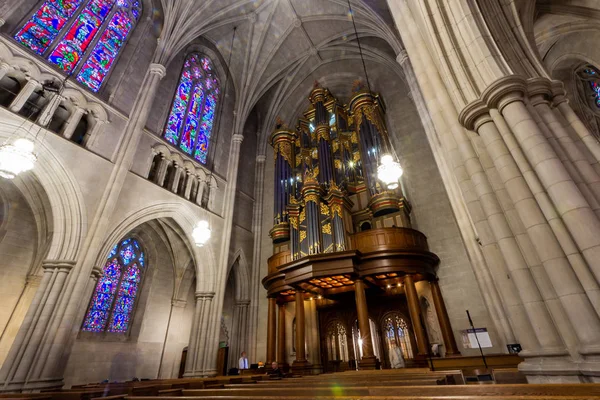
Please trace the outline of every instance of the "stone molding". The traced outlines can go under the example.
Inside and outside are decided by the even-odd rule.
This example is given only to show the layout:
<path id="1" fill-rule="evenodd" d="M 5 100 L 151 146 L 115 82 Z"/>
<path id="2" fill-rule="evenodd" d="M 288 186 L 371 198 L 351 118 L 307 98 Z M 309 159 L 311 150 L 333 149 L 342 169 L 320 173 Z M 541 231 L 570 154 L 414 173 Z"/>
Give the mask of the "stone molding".
<path id="1" fill-rule="evenodd" d="M 232 137 L 232 141 L 233 143 L 237 143 L 241 144 L 243 141 L 244 140 L 244 136 L 241 134 L 234 134 Z"/>
<path id="2" fill-rule="evenodd" d="M 178 308 L 185 308 L 187 305 L 187 301 L 178 299 L 173 299 L 171 303 L 173 307 Z"/>
<path id="3" fill-rule="evenodd" d="M 535 106 L 542 103 L 549 104 L 553 96 L 551 83 L 548 79 L 540 77 L 532 78 L 527 81 L 527 85 L 528 93 L 532 105 Z"/>
<path id="4" fill-rule="evenodd" d="M 151 74 L 155 74 L 159 76 L 161 80 L 166 74 L 166 68 L 162 64 L 156 63 L 151 63 L 149 67 L 149 70 Z"/>
<path id="5" fill-rule="evenodd" d="M 195 292 L 195 298 L 198 300 L 212 300 L 214 297 L 215 296 L 215 292 Z"/>
<path id="6" fill-rule="evenodd" d="M 256 161 L 259 163 L 263 163 L 265 162 L 267 157 L 265 156 L 267 155 L 259 155 L 256 157 Z"/>
<path id="7" fill-rule="evenodd" d="M 476 101 L 469 103 L 461 112 L 458 117 L 460 124 L 470 131 L 477 131 L 480 126 L 485 123 L 492 121 L 487 105 L 481 100 L 476 100 Z"/>
<path id="8" fill-rule="evenodd" d="M 403 66 L 405 62 L 409 60 L 408 54 L 406 50 L 404 49 L 402 49 L 399 53 L 396 58 L 396 61 L 402 66 Z"/>
<path id="9" fill-rule="evenodd" d="M 235 302 L 235 306 L 238 307 L 246 307 L 250 305 L 251 301 L 249 300 L 236 300 Z"/>
<path id="10" fill-rule="evenodd" d="M 56 270 L 68 272 L 69 271 L 75 266 L 76 262 L 77 261 L 65 260 L 44 260 L 42 263 L 42 268 L 49 271 L 52 270 Z"/>
<path id="11" fill-rule="evenodd" d="M 516 101 L 523 101 L 524 97 L 527 93 L 527 82 L 525 78 L 517 75 L 509 75 L 499 79 L 490 85 L 482 94 L 481 98 L 485 104 L 486 103 L 489 108 L 496 108 L 501 112 L 508 105 Z"/>

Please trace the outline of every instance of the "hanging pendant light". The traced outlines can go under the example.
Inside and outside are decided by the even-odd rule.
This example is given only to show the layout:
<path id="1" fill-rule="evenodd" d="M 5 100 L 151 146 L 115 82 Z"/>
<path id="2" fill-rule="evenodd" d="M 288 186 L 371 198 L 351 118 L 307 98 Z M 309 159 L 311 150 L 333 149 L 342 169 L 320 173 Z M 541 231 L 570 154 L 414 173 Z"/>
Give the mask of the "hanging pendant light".
<path id="1" fill-rule="evenodd" d="M 6 143 L 0 147 L 0 176 L 7 179 L 13 179 L 21 173 L 33 169 L 38 157 L 34 153 L 34 145 L 32 141 L 23 138 L 19 138 L 12 143 Z"/>
<path id="2" fill-rule="evenodd" d="M 398 188 L 399 184 L 399 180 L 403 174 L 403 170 L 398 162 L 397 163 L 391 155 L 385 154 L 381 159 L 381 163 L 377 169 L 378 179 L 385 183 L 388 190 L 393 190 Z"/>
<path id="3" fill-rule="evenodd" d="M 202 247 L 210 240 L 211 236 L 211 230 L 208 221 L 204 220 L 198 222 L 192 233 L 192 236 L 197 247 Z"/>

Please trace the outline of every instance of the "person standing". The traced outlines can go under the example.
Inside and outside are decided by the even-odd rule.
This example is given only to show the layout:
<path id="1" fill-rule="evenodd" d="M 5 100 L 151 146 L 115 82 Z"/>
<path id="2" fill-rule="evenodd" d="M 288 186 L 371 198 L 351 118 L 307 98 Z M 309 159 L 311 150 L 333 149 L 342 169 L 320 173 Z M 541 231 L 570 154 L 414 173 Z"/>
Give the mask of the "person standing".
<path id="1" fill-rule="evenodd" d="M 244 370 L 249 369 L 249 365 L 247 356 L 245 351 L 243 351 L 239 360 L 239 370 Z"/>

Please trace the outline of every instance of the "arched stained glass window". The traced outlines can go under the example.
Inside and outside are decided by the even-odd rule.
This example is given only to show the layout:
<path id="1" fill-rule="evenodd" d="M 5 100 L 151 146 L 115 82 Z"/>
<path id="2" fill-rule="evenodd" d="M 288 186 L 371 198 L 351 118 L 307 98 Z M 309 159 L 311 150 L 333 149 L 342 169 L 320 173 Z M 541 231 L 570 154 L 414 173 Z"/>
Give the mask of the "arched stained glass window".
<path id="1" fill-rule="evenodd" d="M 593 99 L 595 106 L 600 109 L 600 73 L 597 69 L 590 65 L 586 65 L 580 69 L 578 74 L 581 80 L 587 83 L 589 96 Z"/>
<path id="2" fill-rule="evenodd" d="M 51 62 L 67 73 L 76 75 L 76 80 L 95 92 L 99 90 L 140 16 L 141 10 L 140 0 L 46 0 L 33 15 L 14 36 L 17 41 Z"/>
<path id="3" fill-rule="evenodd" d="M 101 332 L 124 333 L 128 330 L 142 279 L 146 266 L 144 253 L 139 243 L 134 239 L 129 238 L 114 246 L 103 269 L 103 275 L 99 280 L 89 306 L 83 325 L 82 330 L 92 332 Z"/>
<path id="4" fill-rule="evenodd" d="M 178 147 L 186 153 L 192 156 L 201 163 L 206 164 L 210 139 L 213 127 L 219 92 L 219 84 L 211 62 L 207 57 L 194 53 L 186 58 L 163 135 L 168 142 Z"/>

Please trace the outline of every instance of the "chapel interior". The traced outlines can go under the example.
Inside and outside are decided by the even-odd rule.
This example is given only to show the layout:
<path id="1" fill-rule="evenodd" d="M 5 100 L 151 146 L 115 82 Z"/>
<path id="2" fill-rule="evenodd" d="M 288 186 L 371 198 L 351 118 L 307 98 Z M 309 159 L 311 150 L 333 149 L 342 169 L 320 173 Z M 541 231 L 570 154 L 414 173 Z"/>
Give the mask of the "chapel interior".
<path id="1" fill-rule="evenodd" d="M 589 0 L 0 0 L 0 398 L 72 400 L 178 397 L 291 399 L 324 397 L 449 398 L 600 398 L 600 2 Z"/>

